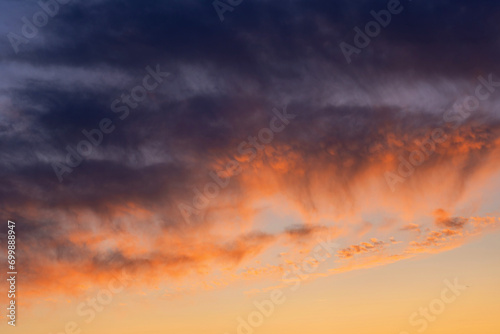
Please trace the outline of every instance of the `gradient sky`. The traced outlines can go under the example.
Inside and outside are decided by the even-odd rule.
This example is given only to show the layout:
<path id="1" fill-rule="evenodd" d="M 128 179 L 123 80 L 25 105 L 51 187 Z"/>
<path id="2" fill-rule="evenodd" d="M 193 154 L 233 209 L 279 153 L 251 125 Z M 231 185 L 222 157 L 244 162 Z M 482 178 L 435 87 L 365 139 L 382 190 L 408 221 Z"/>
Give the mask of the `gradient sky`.
<path id="1" fill-rule="evenodd" d="M 500 301 L 500 192 L 500 5 L 495 1 L 401 0 L 397 14 L 361 48 L 357 31 L 374 19 L 373 14 L 392 7 L 387 1 L 301 0 L 280 1 L 258 0 L 215 2 L 204 0 L 126 1 L 103 0 L 73 1 L 47 7 L 46 24 L 33 30 L 33 17 L 43 9 L 34 1 L 0 0 L 0 202 L 2 262 L 6 273 L 7 219 L 15 221 L 18 247 L 18 317 L 16 329 L 8 326 L 5 311 L 0 314 L 0 332 L 59 334 L 73 321 L 83 333 L 238 333 L 238 317 L 245 319 L 274 291 L 282 291 L 285 299 L 252 333 L 291 333 L 498 334 Z M 411 316 L 440 297 L 448 279 L 468 287 L 423 329 L 410 321 Z M 89 322 L 77 309 L 125 273 L 131 278 Z M 89 154 L 80 145 L 94 129 L 100 129 Z M 331 253 L 320 260 L 311 256 L 327 243 Z M 7 285 L 1 280 L 0 307 L 5 310 Z M 358 50 L 345 58 L 345 44 Z M 296 275 L 304 265 L 311 269 L 308 274 Z M 131 92 L 144 93 L 134 102 Z"/>

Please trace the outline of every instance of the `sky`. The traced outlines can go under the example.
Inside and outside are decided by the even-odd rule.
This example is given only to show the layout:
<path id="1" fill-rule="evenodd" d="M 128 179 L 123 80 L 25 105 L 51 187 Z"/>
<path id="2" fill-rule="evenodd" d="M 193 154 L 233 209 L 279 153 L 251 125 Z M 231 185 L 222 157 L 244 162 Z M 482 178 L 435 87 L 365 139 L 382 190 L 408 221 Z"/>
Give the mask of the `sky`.
<path id="1" fill-rule="evenodd" d="M 16 258 L 16 327 L 8 323 L 9 285 L 4 278 L 0 284 L 0 332 L 54 334 L 155 333 L 261 334 L 276 333 L 497 334 L 500 330 L 497 312 L 500 306 L 500 191 L 500 30 L 500 5 L 494 0 L 441 0 L 306 0 L 167 0 L 163 1 L 67 0 L 16 1 L 0 0 L 0 197 L 2 277 L 8 277 L 8 220 L 15 222 Z"/>

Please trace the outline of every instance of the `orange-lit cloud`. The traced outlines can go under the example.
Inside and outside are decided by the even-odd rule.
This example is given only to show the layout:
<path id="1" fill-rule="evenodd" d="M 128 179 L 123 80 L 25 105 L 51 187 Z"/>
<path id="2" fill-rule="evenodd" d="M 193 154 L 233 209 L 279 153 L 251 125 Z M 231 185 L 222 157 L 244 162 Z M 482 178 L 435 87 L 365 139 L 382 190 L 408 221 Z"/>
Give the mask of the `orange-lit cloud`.
<path id="1" fill-rule="evenodd" d="M 285 263 L 296 263 L 322 238 L 336 237 L 339 241 L 338 258 L 350 267 L 362 267 L 364 263 L 387 263 L 425 252 L 430 253 L 453 248 L 497 225 L 497 220 L 488 224 L 472 219 L 478 208 L 459 208 L 459 203 L 470 196 L 474 187 L 479 187 L 497 174 L 496 164 L 499 160 L 500 127 L 496 124 L 485 125 L 472 120 L 447 134 L 448 139 L 435 147 L 435 151 L 394 193 L 387 185 L 384 175 L 385 171 L 397 169 L 399 156 L 406 156 L 427 137 L 430 125 L 438 122 L 438 118 L 429 116 L 428 124 L 411 126 L 407 129 L 395 127 L 395 114 L 380 112 L 379 118 L 370 125 L 371 132 L 352 134 L 335 123 L 335 116 L 319 114 L 316 119 L 324 118 L 324 122 L 292 123 L 270 143 L 256 150 L 252 160 L 237 151 L 239 142 L 236 138 L 206 155 L 203 165 L 195 165 L 191 175 L 178 171 L 177 179 L 164 176 L 172 172 L 168 166 L 151 167 L 147 172 L 158 178 L 155 183 L 145 174 L 139 177 L 134 192 L 126 193 L 117 180 L 103 190 L 95 182 L 84 184 L 78 182 L 68 191 L 54 192 L 41 202 L 35 200 L 36 189 L 28 196 L 25 188 L 17 188 L 17 194 L 4 211 L 25 223 L 23 258 L 31 270 L 22 279 L 29 283 L 27 293 L 37 295 L 51 292 L 78 293 L 87 287 L 110 279 L 124 268 L 136 276 L 139 282 L 153 286 L 166 279 L 174 285 L 187 281 L 219 282 L 208 287 L 222 286 L 238 280 L 271 276 L 278 279 Z M 241 162 L 240 174 L 218 173 L 228 183 L 212 197 L 205 195 L 206 205 L 192 213 L 192 221 L 187 225 L 178 207 L 179 202 L 195 207 L 193 200 L 206 184 L 215 182 L 209 175 L 211 168 L 222 169 L 232 160 Z M 300 127 L 309 126 L 311 131 L 304 137 L 294 137 Z M 224 271 L 224 280 L 218 281 L 211 277 L 215 271 Z"/>

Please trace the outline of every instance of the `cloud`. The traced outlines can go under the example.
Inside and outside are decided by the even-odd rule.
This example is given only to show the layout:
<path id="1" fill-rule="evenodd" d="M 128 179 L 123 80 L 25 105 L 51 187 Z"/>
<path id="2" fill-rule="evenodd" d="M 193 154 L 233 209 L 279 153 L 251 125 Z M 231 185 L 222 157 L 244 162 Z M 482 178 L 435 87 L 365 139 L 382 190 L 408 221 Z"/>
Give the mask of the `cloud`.
<path id="1" fill-rule="evenodd" d="M 279 274 L 284 261 L 294 263 L 321 238 L 330 236 L 345 242 L 338 254 L 350 268 L 384 263 L 453 247 L 496 226 L 498 221 L 483 218 L 482 202 L 472 211 L 462 205 L 472 199 L 474 190 L 498 175 L 500 131 L 498 92 L 493 92 L 470 117 L 457 124 L 443 120 L 443 114 L 456 102 L 475 92 L 478 75 L 500 74 L 495 23 L 498 4 L 488 1 L 437 2 L 408 6 L 351 66 L 346 65 L 337 43 L 353 39 L 354 27 L 370 20 L 370 11 L 385 8 L 383 1 L 296 1 L 289 6 L 267 1 L 248 2 L 222 24 L 211 6 L 198 1 L 141 2 L 108 0 L 104 1 L 72 1 L 16 55 L 5 38 L 0 43 L 4 56 L 0 71 L 0 216 L 16 221 L 23 242 L 22 257 L 27 270 L 22 277 L 31 294 L 77 293 L 89 285 L 98 284 L 127 267 L 142 282 L 202 280 L 219 269 L 235 279 Z M 96 129 L 103 118 L 111 119 L 116 129 L 60 184 L 51 164 L 66 160 L 67 149 L 86 139 L 82 131 Z M 157 66 L 173 74 L 122 121 L 111 108 L 112 102 L 142 82 L 146 66 Z M 393 194 L 384 180 L 384 172 L 398 169 L 401 157 L 406 158 L 423 144 L 435 128 L 442 128 L 447 138 Z M 213 170 L 232 178 L 187 225 L 178 204 L 194 205 L 193 198 L 213 180 Z M 243 140 L 249 143 L 274 118 L 273 109 L 286 106 L 296 117 L 266 145 L 238 149 Z M 1 8 L 8 18 L 0 27 L 2 34 L 20 30 L 22 16 L 30 14 L 37 6 L 13 3 Z M 239 161 L 242 171 L 238 176 L 224 170 L 229 161 Z M 262 217 L 263 201 L 274 215 Z"/>
<path id="2" fill-rule="evenodd" d="M 459 229 L 463 228 L 467 221 L 465 219 L 459 218 L 452 218 L 449 213 L 441 209 L 439 209 L 434 212 L 434 214 L 436 218 L 435 224 L 440 227 L 446 227 L 453 230 Z"/>
<path id="3" fill-rule="evenodd" d="M 369 242 L 362 242 L 357 245 L 352 245 L 346 248 L 339 250 L 337 254 L 339 258 L 349 258 L 354 256 L 354 255 L 372 252 L 378 252 L 382 251 L 385 247 L 386 243 L 384 241 L 380 241 L 375 238 L 371 238 Z"/>
<path id="4" fill-rule="evenodd" d="M 415 231 L 419 233 L 421 233 L 421 231 L 418 224 L 411 223 L 407 225 L 406 225 L 401 228 L 402 231 Z"/>

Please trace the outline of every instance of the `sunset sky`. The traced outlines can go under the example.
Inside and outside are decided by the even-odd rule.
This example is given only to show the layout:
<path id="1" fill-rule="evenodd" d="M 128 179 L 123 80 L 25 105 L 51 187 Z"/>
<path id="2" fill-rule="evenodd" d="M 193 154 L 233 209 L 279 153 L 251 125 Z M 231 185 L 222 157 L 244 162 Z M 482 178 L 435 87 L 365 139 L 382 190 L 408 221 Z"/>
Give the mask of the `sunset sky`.
<path id="1" fill-rule="evenodd" d="M 386 1 L 358 0 L 166 0 L 162 1 L 66 0 L 17 1 L 0 0 L 0 239 L 2 271 L 7 278 L 7 220 L 16 223 L 17 309 L 16 327 L 7 324 L 8 288 L 5 278 L 0 282 L 0 332 L 21 334 L 140 333 L 269 334 L 273 333 L 356 334 L 500 334 L 500 28 L 500 3 L 492 0 L 394 0 Z"/>

